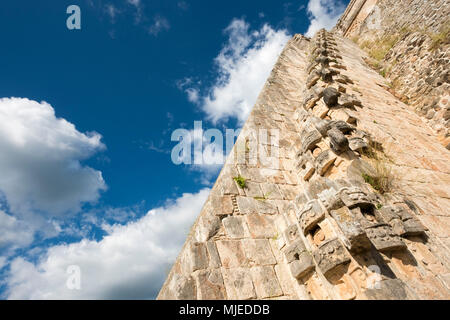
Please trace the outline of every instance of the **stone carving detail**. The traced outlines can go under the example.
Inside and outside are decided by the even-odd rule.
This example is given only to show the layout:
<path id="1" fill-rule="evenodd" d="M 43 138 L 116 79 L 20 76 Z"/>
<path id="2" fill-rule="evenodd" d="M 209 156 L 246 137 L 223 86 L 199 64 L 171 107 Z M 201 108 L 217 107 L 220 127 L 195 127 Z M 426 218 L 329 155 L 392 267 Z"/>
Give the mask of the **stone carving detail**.
<path id="1" fill-rule="evenodd" d="M 338 193 L 335 189 L 331 188 L 323 191 L 318 195 L 319 200 L 321 201 L 325 208 L 329 211 L 340 208 L 340 207 L 345 206 L 344 205 Z"/>
<path id="2" fill-rule="evenodd" d="M 332 87 L 329 87 L 325 89 L 323 93 L 323 97 L 324 101 L 327 106 L 331 107 L 335 106 L 338 102 L 339 93 L 336 89 Z"/>
<path id="3" fill-rule="evenodd" d="M 322 140 L 322 136 L 319 131 L 315 130 L 317 129 L 312 129 L 312 130 L 302 133 L 302 152 L 305 152 L 314 148 L 317 144 L 319 142 Z"/>
<path id="4" fill-rule="evenodd" d="M 349 139 L 349 146 L 351 150 L 360 152 L 368 147 L 368 145 L 364 139 L 359 137 L 354 137 Z"/>
<path id="5" fill-rule="evenodd" d="M 338 239 L 332 239 L 322 244 L 319 248 L 314 251 L 313 255 L 318 267 L 325 276 L 339 266 L 350 262 L 350 257 L 344 247 L 339 241 Z"/>
<path id="6" fill-rule="evenodd" d="M 330 146 L 333 151 L 337 154 L 340 154 L 344 152 L 348 149 L 349 145 L 349 141 L 348 140 L 342 132 L 336 128 L 333 128 L 328 131 L 328 135 L 330 139 Z"/>
<path id="7" fill-rule="evenodd" d="M 325 213 L 317 200 L 310 200 L 299 213 L 299 223 L 302 230 L 305 235 L 321 221 L 325 218 Z"/>
<path id="8" fill-rule="evenodd" d="M 303 180 L 308 181 L 315 172 L 315 168 L 313 165 L 314 158 L 313 157 L 311 151 L 308 151 L 302 155 L 299 160 L 297 164 L 297 170 L 299 170 L 298 174 Z"/>
<path id="9" fill-rule="evenodd" d="M 294 225 L 290 225 L 284 232 L 284 236 L 287 243 L 290 244 L 292 243 L 299 238 L 299 230 L 296 224 L 292 224 Z"/>
<path id="10" fill-rule="evenodd" d="M 396 235 L 388 225 L 383 224 L 379 224 L 368 228 L 367 227 L 366 232 L 368 237 L 376 249 L 382 252 L 388 251 L 392 251 L 396 250 L 405 249 L 406 247 L 405 243 L 401 239 L 401 238 Z"/>
<path id="11" fill-rule="evenodd" d="M 359 252 L 364 251 L 370 249 L 371 244 L 363 228 L 360 224 L 351 210 L 346 207 L 341 208 L 336 210 L 332 210 L 330 213 L 336 222 L 340 229 L 343 235 L 344 239 L 342 239 L 344 243 L 349 250 L 353 252 Z"/>
<path id="12" fill-rule="evenodd" d="M 310 254 L 307 250 L 302 240 L 298 239 L 289 246 L 285 248 L 284 253 L 292 274 L 296 279 L 299 279 L 308 273 L 315 268 L 314 263 Z"/>
<path id="13" fill-rule="evenodd" d="M 382 219 L 392 227 L 392 229 L 396 235 L 405 237 L 423 234 L 425 230 L 422 224 L 409 213 L 406 209 L 399 206 L 385 206 L 378 211 Z"/>
<path id="14" fill-rule="evenodd" d="M 367 194 L 364 191 L 357 187 L 352 187 L 348 188 L 343 188 L 340 192 L 340 196 L 345 206 L 346 206 L 351 209 L 355 207 L 365 208 L 374 206 L 371 200 Z"/>
<path id="15" fill-rule="evenodd" d="M 337 158 L 335 154 L 330 151 L 332 150 L 325 150 L 318 155 L 315 161 L 315 164 L 317 172 L 318 173 L 322 176 L 324 175 Z"/>

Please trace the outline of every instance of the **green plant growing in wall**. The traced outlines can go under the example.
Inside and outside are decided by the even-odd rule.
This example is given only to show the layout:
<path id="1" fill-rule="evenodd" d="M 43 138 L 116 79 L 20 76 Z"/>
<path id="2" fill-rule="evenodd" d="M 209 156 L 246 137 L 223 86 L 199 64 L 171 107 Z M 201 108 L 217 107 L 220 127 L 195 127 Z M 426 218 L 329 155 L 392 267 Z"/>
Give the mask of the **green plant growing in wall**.
<path id="1" fill-rule="evenodd" d="M 240 176 L 236 177 L 233 178 L 241 189 L 245 189 L 246 187 L 246 179 L 243 177 L 239 175 Z"/>

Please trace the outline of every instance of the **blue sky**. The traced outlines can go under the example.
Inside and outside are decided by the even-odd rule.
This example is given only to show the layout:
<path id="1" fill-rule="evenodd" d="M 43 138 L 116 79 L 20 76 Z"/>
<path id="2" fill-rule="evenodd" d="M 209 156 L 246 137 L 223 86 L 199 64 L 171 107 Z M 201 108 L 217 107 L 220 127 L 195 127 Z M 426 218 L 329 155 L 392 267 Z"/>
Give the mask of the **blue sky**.
<path id="1" fill-rule="evenodd" d="M 288 39 L 296 32 L 311 35 L 321 27 L 332 27 L 349 1 L 325 0 L 295 1 L 174 1 L 114 0 L 50 1 L 4 1 L 0 6 L 0 35 L 3 43 L 0 57 L 0 298 L 31 299 L 64 298 L 71 299 L 154 298 L 183 242 L 188 230 L 201 208 L 221 166 L 190 166 L 173 164 L 170 153 L 176 142 L 171 142 L 171 133 L 178 128 L 194 129 L 194 121 L 203 121 L 203 128 L 239 128 L 245 120 L 279 53 Z M 82 290 L 68 290 L 66 268 L 71 265 L 81 266 Z M 68 30 L 66 8 L 74 3 L 81 8 L 81 30 Z"/>

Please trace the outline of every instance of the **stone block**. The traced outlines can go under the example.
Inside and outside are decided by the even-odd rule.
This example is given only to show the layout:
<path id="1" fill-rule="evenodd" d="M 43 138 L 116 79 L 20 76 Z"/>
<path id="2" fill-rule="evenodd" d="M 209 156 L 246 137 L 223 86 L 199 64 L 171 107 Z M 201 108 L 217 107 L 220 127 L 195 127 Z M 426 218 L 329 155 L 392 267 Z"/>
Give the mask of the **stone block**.
<path id="1" fill-rule="evenodd" d="M 292 261 L 289 265 L 291 273 L 293 277 L 299 280 L 313 270 L 314 270 L 315 266 L 312 257 L 308 252 L 303 252 L 300 256 L 298 260 L 296 260 Z"/>
<path id="2" fill-rule="evenodd" d="M 321 101 L 319 101 L 314 107 L 312 111 L 312 114 L 317 117 L 322 119 L 326 117 L 327 116 L 330 109 Z"/>
<path id="3" fill-rule="evenodd" d="M 216 243 L 217 248 L 221 261 L 222 266 L 226 268 L 234 268 L 242 266 L 247 265 L 247 262 L 243 248 L 240 240 L 217 240 Z"/>
<path id="4" fill-rule="evenodd" d="M 355 137 L 349 139 L 349 146 L 351 150 L 360 152 L 367 148 L 368 148 L 368 144 L 366 142 L 363 138 Z"/>
<path id="5" fill-rule="evenodd" d="M 316 172 L 322 176 L 327 172 L 334 163 L 336 161 L 337 157 L 331 150 L 325 150 L 319 154 L 315 160 L 315 162 Z"/>
<path id="6" fill-rule="evenodd" d="M 313 255 L 318 267 L 325 276 L 326 276 L 337 267 L 341 265 L 346 264 L 350 262 L 350 257 L 343 246 L 338 239 L 334 239 L 326 241 L 322 244 L 314 251 Z"/>
<path id="7" fill-rule="evenodd" d="M 276 184 L 270 183 L 262 183 L 261 186 L 264 196 L 265 199 L 276 200 L 283 200 L 283 197 L 278 188 Z"/>
<path id="8" fill-rule="evenodd" d="M 325 218 L 325 213 L 317 200 L 311 200 L 303 207 L 299 213 L 299 224 L 302 230 L 305 235 L 321 221 Z"/>
<path id="9" fill-rule="evenodd" d="M 199 242 L 203 242 L 207 241 L 213 237 L 217 233 L 220 228 L 221 224 L 219 217 L 214 214 L 213 209 L 208 206 L 202 212 L 198 221 L 197 226 L 195 230 L 195 240 Z"/>
<path id="10" fill-rule="evenodd" d="M 248 237 L 249 235 L 248 229 L 246 225 L 246 223 L 243 217 L 241 216 L 230 216 L 222 220 L 222 222 L 225 228 L 226 234 L 231 238 L 241 238 Z"/>
<path id="11" fill-rule="evenodd" d="M 300 236 L 299 234 L 300 232 L 298 228 L 297 224 L 292 224 L 284 230 L 283 235 L 283 236 L 285 240 L 288 245 L 291 244 L 297 240 Z"/>
<path id="12" fill-rule="evenodd" d="M 258 298 L 259 299 L 271 298 L 283 295 L 281 288 L 272 266 L 262 266 L 256 267 L 251 268 L 251 274 Z"/>
<path id="13" fill-rule="evenodd" d="M 345 206 L 344 205 L 338 193 L 334 188 L 332 188 L 324 190 L 318 194 L 318 198 L 321 202 L 323 205 L 328 211 L 340 208 L 340 207 Z"/>
<path id="14" fill-rule="evenodd" d="M 368 237 L 374 246 L 378 251 L 385 252 L 389 251 L 402 250 L 406 248 L 406 244 L 401 240 L 401 238 L 396 235 L 388 225 L 380 224 L 368 228 L 365 230 Z"/>
<path id="15" fill-rule="evenodd" d="M 273 238 L 277 233 L 274 227 L 273 220 L 270 215 L 250 214 L 245 217 L 247 222 L 248 227 L 251 237 L 257 239 L 266 239 Z"/>
<path id="16" fill-rule="evenodd" d="M 301 139 L 302 151 L 300 152 L 304 153 L 308 151 L 308 150 L 312 150 L 322 139 L 322 135 L 320 133 L 317 129 L 312 129 L 308 131 L 303 131 L 301 135 Z"/>
<path id="17" fill-rule="evenodd" d="M 413 236 L 423 234 L 425 230 L 424 226 L 407 211 L 407 209 L 400 206 L 385 206 L 378 211 L 378 212 L 383 220 L 385 222 L 391 226 L 395 234 L 404 237 L 409 236 Z"/>
<path id="18" fill-rule="evenodd" d="M 276 265 L 276 260 L 273 254 L 269 241 L 266 239 L 246 239 L 242 241 L 242 243 L 246 256 L 250 266 L 257 265 Z"/>
<path id="19" fill-rule="evenodd" d="M 314 69 L 307 79 L 306 82 L 306 86 L 308 89 L 315 85 L 321 77 L 321 76 L 320 72 L 316 69 Z"/>
<path id="20" fill-rule="evenodd" d="M 261 199 L 257 199 L 255 202 L 256 208 L 256 212 L 259 214 L 266 214 L 273 215 L 278 213 L 278 209 L 276 203 L 273 202 L 276 200 L 269 200 Z"/>
<path id="21" fill-rule="evenodd" d="M 330 139 L 330 146 L 333 151 L 337 154 L 340 154 L 348 150 L 349 146 L 349 142 L 346 136 L 339 130 L 335 128 L 331 128 L 327 133 Z"/>
<path id="22" fill-rule="evenodd" d="M 238 196 L 236 197 L 237 205 L 241 214 L 248 214 L 255 213 L 256 211 L 255 200 L 252 198 L 240 196 Z"/>
<path id="23" fill-rule="evenodd" d="M 291 263 L 291 262 L 299 259 L 300 255 L 302 255 L 305 251 L 306 253 L 306 248 L 302 239 L 297 239 L 297 240 L 293 242 L 289 245 L 283 250 L 287 263 Z"/>
<path id="24" fill-rule="evenodd" d="M 259 183 L 252 182 L 248 181 L 246 181 L 246 186 L 244 190 L 248 198 L 249 197 L 263 197 L 263 194 L 259 185 Z"/>
<path id="25" fill-rule="evenodd" d="M 227 298 L 231 300 L 245 300 L 254 299 L 257 297 L 253 283 L 252 277 L 249 269 L 245 268 L 240 268 L 226 269 L 222 268 L 221 270 L 222 272 L 224 283 L 227 294 Z"/>
<path id="26" fill-rule="evenodd" d="M 338 90 L 333 87 L 327 87 L 323 92 L 323 99 L 326 105 L 331 108 L 338 104 L 338 100 L 339 94 Z"/>
<path id="27" fill-rule="evenodd" d="M 361 105 L 361 103 L 357 98 L 352 95 L 346 94 L 344 93 L 340 95 L 338 99 L 338 104 L 344 107 L 352 107 L 356 105 Z"/>
<path id="28" fill-rule="evenodd" d="M 373 203 L 368 194 L 358 187 L 350 187 L 341 189 L 339 195 L 345 205 L 351 209 L 357 207 L 362 209 L 367 208 L 372 208 L 374 207 Z"/>
<path id="29" fill-rule="evenodd" d="M 185 276 L 178 274 L 173 274 L 172 278 L 169 281 L 167 287 L 163 290 L 161 299 L 170 300 L 197 300 L 196 286 L 196 282 L 193 278 L 189 276 Z"/>
<path id="30" fill-rule="evenodd" d="M 190 242 L 187 246 L 182 259 L 183 263 L 182 264 L 183 269 L 183 273 L 189 274 L 195 271 L 208 268 L 209 261 L 208 260 L 208 256 L 206 251 L 206 247 L 205 243 L 195 242 Z"/>
<path id="31" fill-rule="evenodd" d="M 365 251 L 370 249 L 371 243 L 368 238 L 364 230 L 351 210 L 346 207 L 341 208 L 336 210 L 332 210 L 330 214 L 333 218 L 337 224 L 343 236 L 343 241 L 347 248 L 352 252 L 360 252 Z"/>
<path id="32" fill-rule="evenodd" d="M 212 270 L 204 270 L 200 271 L 194 275 L 196 281 L 197 293 L 197 300 L 222 300 L 226 299 L 226 295 L 222 275 L 219 268 Z"/>
<path id="33" fill-rule="evenodd" d="M 206 243 L 206 247 L 208 255 L 209 261 L 209 268 L 217 268 L 221 267 L 221 263 L 220 259 L 215 242 L 216 241 L 211 240 L 207 242 Z"/>

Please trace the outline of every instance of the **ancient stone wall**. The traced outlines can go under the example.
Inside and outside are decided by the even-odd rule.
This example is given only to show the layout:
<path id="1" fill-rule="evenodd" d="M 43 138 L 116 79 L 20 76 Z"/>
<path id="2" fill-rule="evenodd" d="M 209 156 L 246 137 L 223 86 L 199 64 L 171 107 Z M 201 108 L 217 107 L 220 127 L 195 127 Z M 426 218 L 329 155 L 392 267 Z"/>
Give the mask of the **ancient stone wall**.
<path id="1" fill-rule="evenodd" d="M 336 26 L 336 31 L 358 43 L 369 55 L 368 62 L 386 78 L 386 84 L 394 94 L 425 118 L 428 124 L 438 133 L 442 144 L 450 150 L 450 86 L 449 82 L 450 58 L 450 20 L 450 0 L 358 0 L 351 3 L 349 7 Z"/>
<path id="2" fill-rule="evenodd" d="M 436 135 L 415 112 L 389 92 L 383 77 L 369 67 L 363 59 L 364 53 L 356 44 L 335 32 L 329 33 L 322 30 L 312 40 L 297 34 L 288 42 L 270 76 L 180 254 L 159 294 L 158 299 L 450 299 L 450 217 L 448 211 L 450 204 L 450 155 L 440 143 Z M 270 135 L 279 139 L 258 140 L 258 153 L 272 154 L 274 148 L 278 154 L 263 161 L 251 157 L 253 144 L 249 143 L 261 129 L 267 129 Z"/>

